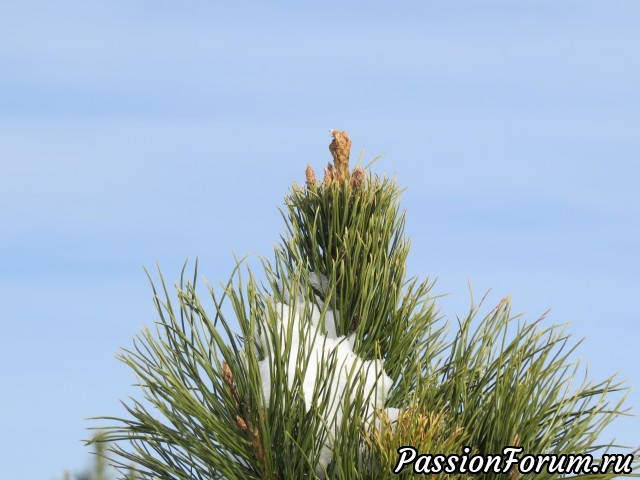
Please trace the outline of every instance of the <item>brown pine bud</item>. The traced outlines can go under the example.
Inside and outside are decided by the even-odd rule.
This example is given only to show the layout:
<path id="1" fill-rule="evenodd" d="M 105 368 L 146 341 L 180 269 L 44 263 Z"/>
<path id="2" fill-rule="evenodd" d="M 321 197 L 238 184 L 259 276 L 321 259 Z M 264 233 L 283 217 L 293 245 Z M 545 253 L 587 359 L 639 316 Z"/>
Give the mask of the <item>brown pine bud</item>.
<path id="1" fill-rule="evenodd" d="M 324 171 L 324 175 L 323 184 L 325 187 L 329 186 L 333 181 L 335 177 L 335 173 L 334 175 L 335 170 L 333 166 L 334 165 L 329 164 L 325 167 Z"/>
<path id="2" fill-rule="evenodd" d="M 360 187 L 364 181 L 366 174 L 363 168 L 362 167 L 358 167 L 356 168 L 355 168 L 351 175 L 350 182 L 351 187 L 355 189 Z"/>
<path id="3" fill-rule="evenodd" d="M 308 189 L 315 188 L 316 184 L 316 180 L 315 173 L 311 165 L 308 165 L 305 172 L 306 178 L 306 184 Z"/>
<path id="4" fill-rule="evenodd" d="M 224 361 L 222 367 L 223 379 L 225 384 L 231 389 L 235 388 L 235 380 L 232 372 L 229 366 L 226 361 Z"/>
<path id="5" fill-rule="evenodd" d="M 240 405 L 240 398 L 236 382 L 235 383 L 235 378 L 232 371 L 226 361 L 222 364 L 222 377 L 225 384 L 229 389 L 237 405 Z"/>
<path id="6" fill-rule="evenodd" d="M 236 421 L 237 425 L 241 428 L 242 431 L 246 432 L 248 429 L 248 427 L 244 419 L 240 416 L 236 416 Z"/>
<path id="7" fill-rule="evenodd" d="M 334 165 L 337 172 L 337 178 L 339 182 L 349 179 L 349 159 L 351 143 L 350 139 L 345 131 L 329 130 L 334 138 L 329 147 L 331 153 L 334 159 Z"/>

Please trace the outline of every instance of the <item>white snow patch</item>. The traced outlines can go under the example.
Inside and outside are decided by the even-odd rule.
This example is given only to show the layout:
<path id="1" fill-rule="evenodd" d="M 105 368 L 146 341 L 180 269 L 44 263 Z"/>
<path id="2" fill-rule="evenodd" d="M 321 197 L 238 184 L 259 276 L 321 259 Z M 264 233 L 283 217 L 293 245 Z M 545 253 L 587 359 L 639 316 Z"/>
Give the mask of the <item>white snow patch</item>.
<path id="1" fill-rule="evenodd" d="M 280 345 L 285 345 L 286 339 L 290 338 L 291 348 L 285 371 L 288 388 L 292 388 L 298 363 L 299 351 L 303 352 L 303 358 L 310 357 L 301 386 L 306 408 L 308 412 L 315 402 L 319 402 L 325 393 L 317 391 L 319 372 L 333 366 L 331 387 L 327 407 L 323 413 L 325 422 L 329 427 L 316 471 L 320 477 L 332 459 L 333 439 L 342 420 L 342 406 L 347 397 L 354 401 L 358 391 L 358 383 L 361 375 L 365 378 L 362 393 L 366 399 L 364 420 L 368 423 L 372 420 L 376 409 L 383 409 L 392 381 L 386 373 L 380 360 L 363 360 L 353 350 L 355 335 L 337 337 L 336 319 L 339 319 L 339 312 L 327 309 L 324 314 L 323 328 L 319 328 L 322 318 L 323 301 L 315 294 L 316 303 L 307 304 L 301 291 L 293 303 L 285 281 L 281 280 L 279 286 L 285 303 L 275 302 L 273 307 L 276 314 L 276 328 L 280 338 Z M 268 356 L 258 363 L 266 404 L 270 404 L 272 359 Z M 326 297 L 328 287 L 327 277 L 311 272 L 308 277 L 309 283 Z M 274 354 L 273 342 L 268 337 L 266 326 L 259 337 L 263 347 L 270 355 Z M 388 415 L 396 420 L 398 415 L 397 409 L 387 409 Z"/>

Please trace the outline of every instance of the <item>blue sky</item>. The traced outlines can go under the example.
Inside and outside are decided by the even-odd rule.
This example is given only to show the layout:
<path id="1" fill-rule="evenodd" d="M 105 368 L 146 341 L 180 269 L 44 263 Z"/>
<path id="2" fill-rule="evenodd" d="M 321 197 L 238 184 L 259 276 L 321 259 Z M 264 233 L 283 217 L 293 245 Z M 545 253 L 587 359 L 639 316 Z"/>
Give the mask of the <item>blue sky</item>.
<path id="1" fill-rule="evenodd" d="M 352 135 L 354 154 L 365 148 L 365 159 L 384 154 L 373 170 L 395 176 L 406 189 L 403 200 L 412 247 L 409 272 L 438 279 L 435 292 L 451 294 L 440 301 L 442 313 L 452 318 L 469 310 L 468 281 L 478 297 L 491 288 L 487 307 L 511 294 L 515 311 L 532 320 L 551 307 L 547 322 L 567 323 L 575 340 L 586 337 L 578 352 L 596 380 L 618 371 L 633 389 L 628 403 L 640 414 L 639 334 L 640 206 L 640 3 L 633 1 L 403 2 L 397 5 L 376 1 L 340 3 L 261 2 L 4 2 L 0 6 L 0 376 L 0 457 L 6 478 L 61 478 L 63 469 L 80 470 L 88 461 L 85 417 L 122 413 L 118 401 L 133 392 L 134 377 L 114 356 L 155 315 L 143 267 L 159 262 L 168 281 L 174 282 L 185 259 L 199 256 L 201 272 L 213 283 L 226 279 L 233 265 L 233 254 L 270 254 L 283 228 L 278 209 L 292 181 L 302 182 L 307 162 L 319 170 L 329 159 L 329 128 L 345 129 Z M 623 418 L 609 430 L 618 440 L 640 446 L 640 418 Z"/>

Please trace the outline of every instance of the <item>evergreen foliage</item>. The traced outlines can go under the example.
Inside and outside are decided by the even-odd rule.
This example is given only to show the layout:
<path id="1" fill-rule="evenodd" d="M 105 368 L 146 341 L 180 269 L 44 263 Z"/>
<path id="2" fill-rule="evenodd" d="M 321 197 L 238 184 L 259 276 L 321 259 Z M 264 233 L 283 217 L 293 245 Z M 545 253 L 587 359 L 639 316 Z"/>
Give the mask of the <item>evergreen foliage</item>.
<path id="1" fill-rule="evenodd" d="M 206 309 L 196 291 L 197 265 L 189 281 L 184 268 L 176 289 L 177 301 L 159 273 L 158 288 L 150 278 L 159 319 L 153 332 L 146 328 L 120 357 L 136 373 L 143 398 L 126 401 L 127 417 L 101 417 L 109 422 L 100 441 L 114 442 L 115 462 L 126 472 L 132 462 L 140 478 L 199 479 L 397 478 L 392 472 L 400 446 L 411 445 L 426 453 L 460 454 L 466 446 L 476 453 L 500 453 L 505 446 L 523 446 L 526 453 L 600 453 L 613 445 L 599 443 L 603 428 L 623 412 L 622 400 L 611 401 L 624 387 L 612 377 L 600 382 L 573 383 L 582 370 L 572 356 L 575 347 L 561 326 L 525 322 L 511 315 L 509 297 L 483 317 L 477 304 L 459 321 L 453 334 L 438 315 L 431 281 L 405 277 L 409 243 L 404 234 L 405 217 L 399 206 L 400 188 L 391 180 L 378 177 L 359 167 L 350 172 L 348 162 L 350 141 L 344 132 L 333 132 L 333 163 L 326 168 L 323 182 L 316 181 L 314 169 L 307 167 L 306 186 L 293 186 L 282 210 L 286 229 L 272 261 L 263 260 L 264 280 L 260 282 L 240 262 L 221 293 L 208 286 L 214 309 Z M 222 304 L 230 304 L 234 316 L 228 318 Z M 485 474 L 484 479 L 504 478 L 503 474 Z M 555 478 L 559 475 L 541 473 L 538 479 Z M 400 478 L 411 476 L 409 468 L 401 473 Z"/>

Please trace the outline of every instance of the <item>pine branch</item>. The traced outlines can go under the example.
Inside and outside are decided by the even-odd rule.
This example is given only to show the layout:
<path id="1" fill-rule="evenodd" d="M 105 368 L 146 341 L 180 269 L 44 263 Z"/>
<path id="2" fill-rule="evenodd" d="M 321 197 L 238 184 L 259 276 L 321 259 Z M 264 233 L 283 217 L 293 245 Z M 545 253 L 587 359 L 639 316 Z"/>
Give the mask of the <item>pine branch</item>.
<path id="1" fill-rule="evenodd" d="M 399 210 L 400 187 L 359 167 L 350 172 L 349 161 L 351 142 L 346 132 L 332 131 L 330 150 L 334 161 L 325 168 L 324 179 L 319 182 L 311 165 L 305 168 L 305 187 L 293 186 L 281 211 L 286 228 L 272 262 L 262 259 L 263 283 L 258 282 L 250 269 L 245 283 L 241 261 L 220 291 L 207 287 L 214 307 L 210 316 L 196 291 L 197 263 L 192 281 L 184 282 L 184 270 L 173 297 L 159 272 L 159 289 L 151 282 L 158 319 L 154 333 L 146 328 L 120 357 L 136 374 L 142 397 L 125 403 L 125 417 L 101 417 L 111 424 L 99 441 L 113 442 L 114 464 L 127 471 L 132 461 L 139 478 L 182 479 L 399 478 L 391 472 L 399 445 L 407 444 L 437 453 L 459 453 L 466 449 L 483 454 L 499 452 L 506 445 L 520 444 L 529 453 L 594 453 L 614 446 L 599 440 L 606 425 L 624 413 L 624 387 L 613 377 L 600 382 L 573 383 L 582 371 L 572 357 L 575 350 L 562 326 L 528 323 L 511 314 L 508 297 L 483 317 L 477 304 L 451 333 L 438 314 L 432 281 L 405 277 L 409 242 L 404 236 L 405 214 Z M 503 474 L 485 474 L 485 479 L 503 479 Z M 559 476 L 542 473 L 536 478 L 551 479 Z M 410 471 L 401 471 L 400 478 L 410 477 Z"/>

